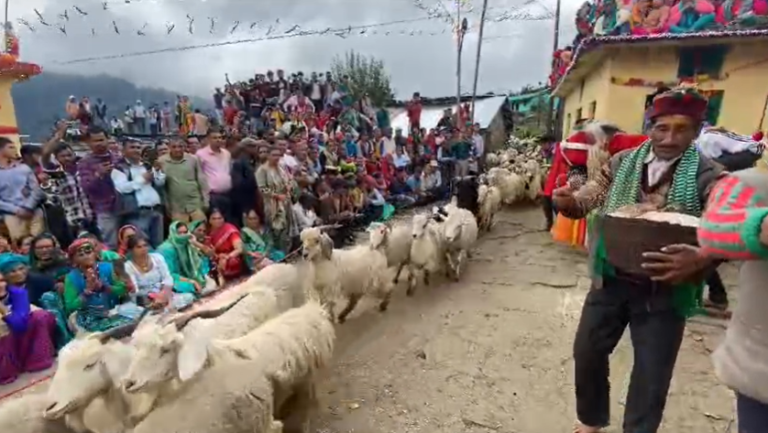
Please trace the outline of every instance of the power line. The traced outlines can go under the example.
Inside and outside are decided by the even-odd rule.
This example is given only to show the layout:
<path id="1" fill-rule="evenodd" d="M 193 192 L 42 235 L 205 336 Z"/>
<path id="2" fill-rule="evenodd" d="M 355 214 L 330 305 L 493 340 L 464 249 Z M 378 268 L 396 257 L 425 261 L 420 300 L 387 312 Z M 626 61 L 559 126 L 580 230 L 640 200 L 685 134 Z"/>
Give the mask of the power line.
<path id="1" fill-rule="evenodd" d="M 60 65 L 67 65 L 125 58 L 194 50 L 259 42 L 286 39 L 306 36 L 321 35 L 334 35 L 345 38 L 350 35 L 352 31 L 403 24 L 428 21 L 438 19 L 437 17 L 420 17 L 422 18 L 407 19 L 355 26 L 350 25 L 346 27 L 334 28 L 329 27 L 323 30 L 311 30 L 288 34 L 266 36 L 203 44 L 190 45 L 124 53 L 75 59 L 66 61 L 58 61 L 53 63 Z M 548 15 L 536 16 L 532 16 L 528 14 L 521 14 L 520 19 L 528 21 L 534 21 L 551 19 Z M 511 20 L 516 17 L 505 17 Z"/>
<path id="2" fill-rule="evenodd" d="M 288 34 L 267 36 L 212 43 L 163 48 L 154 50 L 140 51 L 119 54 L 76 59 L 68 61 L 56 62 L 56 64 L 64 65 L 122 58 L 143 56 L 157 54 L 180 51 L 184 51 L 242 44 L 266 41 L 286 39 L 314 35 L 338 35 L 343 32 L 348 34 L 355 30 L 389 26 L 416 22 L 420 22 L 435 19 L 428 17 L 422 17 L 413 19 L 399 20 L 365 25 L 351 26 L 340 28 L 329 28 L 319 31 L 305 31 L 296 33 Z"/>

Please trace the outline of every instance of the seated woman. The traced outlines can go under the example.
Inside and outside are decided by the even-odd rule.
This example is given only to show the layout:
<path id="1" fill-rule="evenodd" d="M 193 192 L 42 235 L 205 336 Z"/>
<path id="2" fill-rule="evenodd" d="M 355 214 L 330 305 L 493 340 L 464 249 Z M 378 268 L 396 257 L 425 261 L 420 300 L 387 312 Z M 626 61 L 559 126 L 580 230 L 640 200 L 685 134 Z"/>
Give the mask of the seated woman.
<path id="1" fill-rule="evenodd" d="M 30 302 L 27 290 L 8 284 L 2 275 L 0 275 L 0 385 L 4 385 L 15 381 L 21 373 L 41 371 L 51 367 L 54 361 L 55 351 L 53 344 L 53 337 L 55 322 L 53 315 L 45 310 L 36 309 Z M 15 263 L 20 264 L 24 263 L 15 258 Z"/>
<path id="2" fill-rule="evenodd" d="M 45 275 L 34 272 L 27 263 L 27 257 L 8 253 L 0 254 L 0 271 L 9 285 L 26 290 L 29 301 L 35 306 L 46 310 L 54 316 L 57 325 L 56 344 L 58 348 L 62 347 L 74 336 L 68 328 L 62 299 L 55 280 Z"/>
<path id="3" fill-rule="evenodd" d="M 185 223 L 174 221 L 169 228 L 169 238 L 158 247 L 157 251 L 165 260 L 169 270 L 174 279 L 174 286 L 180 288 L 179 292 L 203 294 L 209 286 L 207 276 L 209 268 L 206 258 L 202 252 L 191 243 L 193 235 Z M 216 289 L 215 282 L 210 289 Z"/>
<path id="4" fill-rule="evenodd" d="M 157 253 L 150 253 L 150 246 L 147 240 L 141 235 L 137 234 L 128 238 L 127 246 L 128 260 L 125 265 L 125 269 L 133 284 L 136 289 L 135 293 L 137 302 L 140 306 L 156 310 L 169 309 L 176 310 L 183 308 L 193 303 L 196 298 L 195 286 L 191 284 L 174 286 L 174 280 L 162 255 Z"/>
<path id="5" fill-rule="evenodd" d="M 54 290 L 47 291 L 41 295 L 38 305 L 55 315 L 58 331 L 56 342 L 57 349 L 63 347 L 73 336 L 68 328 L 63 300 L 64 282 L 66 275 L 72 270 L 65 253 L 61 249 L 56 238 L 51 233 L 42 233 L 33 239 L 29 256 L 29 274 L 46 277 L 54 281 Z"/>
<path id="6" fill-rule="evenodd" d="M 88 239 L 93 245 L 98 256 L 99 261 L 110 263 L 113 267 L 114 285 L 116 290 L 127 293 L 133 291 L 130 280 L 124 270 L 125 258 L 120 254 L 109 249 L 92 233 L 84 232 L 79 235 L 77 239 Z"/>
<path id="7" fill-rule="evenodd" d="M 128 251 L 127 243 L 129 238 L 134 235 L 140 233 L 139 229 L 133 225 L 123 225 L 119 230 L 117 236 L 118 245 L 117 252 L 121 257 L 125 257 Z"/>
<path id="8" fill-rule="evenodd" d="M 209 210 L 208 217 L 209 230 L 208 237 L 208 246 L 212 248 L 215 256 L 215 265 L 220 276 L 226 281 L 234 280 L 244 275 L 245 268 L 242 255 L 244 250 L 243 244 L 239 230 L 233 225 L 225 221 L 222 213 L 216 208 Z"/>
<path id="9" fill-rule="evenodd" d="M 245 226 L 242 228 L 241 233 L 246 262 L 251 271 L 255 272 L 275 262 L 282 261 L 285 257 L 285 253 L 275 248 L 273 239 L 268 229 L 264 227 L 258 215 L 254 210 L 250 210 L 244 216 Z"/>
<path id="10" fill-rule="evenodd" d="M 65 279 L 64 296 L 64 305 L 71 324 L 74 313 L 74 328 L 92 332 L 100 332 L 131 323 L 137 310 L 133 309 L 132 314 L 125 315 L 116 308 L 128 299 L 125 286 L 119 287 L 115 284 L 113 267 L 111 263 L 100 261 L 96 247 L 90 239 L 80 238 L 70 245 L 68 252 L 73 268 Z"/>

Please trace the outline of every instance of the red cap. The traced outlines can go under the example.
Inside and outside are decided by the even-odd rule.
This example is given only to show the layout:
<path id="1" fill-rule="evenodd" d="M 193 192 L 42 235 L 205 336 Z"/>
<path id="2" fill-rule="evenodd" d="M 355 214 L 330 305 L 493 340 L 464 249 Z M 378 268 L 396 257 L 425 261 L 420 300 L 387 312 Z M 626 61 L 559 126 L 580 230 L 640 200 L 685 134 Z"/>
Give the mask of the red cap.
<path id="1" fill-rule="evenodd" d="M 654 98 L 652 107 L 649 117 L 653 119 L 661 116 L 678 115 L 688 116 L 697 121 L 704 120 L 708 102 L 706 97 L 699 93 L 694 87 L 686 86 L 682 86 L 661 94 Z"/>

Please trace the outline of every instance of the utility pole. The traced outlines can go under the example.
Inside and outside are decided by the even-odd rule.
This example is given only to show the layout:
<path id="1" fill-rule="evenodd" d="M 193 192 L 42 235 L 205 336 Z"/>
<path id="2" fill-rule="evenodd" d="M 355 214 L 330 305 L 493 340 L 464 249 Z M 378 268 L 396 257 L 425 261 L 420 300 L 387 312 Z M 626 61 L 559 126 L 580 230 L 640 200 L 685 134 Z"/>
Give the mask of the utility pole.
<path id="1" fill-rule="evenodd" d="M 8 29 L 9 23 L 9 4 L 10 0 L 5 0 L 4 9 L 3 35 L 3 52 L 6 52 L 8 49 L 8 44 L 7 40 L 8 36 L 9 28 Z"/>
<path id="2" fill-rule="evenodd" d="M 557 0 L 556 5 L 554 28 L 554 38 L 552 56 L 558 50 L 559 42 L 559 32 L 561 8 L 561 0 Z M 555 128 L 553 128 L 553 115 L 555 104 L 555 96 L 550 92 L 549 97 L 547 113 L 547 133 L 553 136 Z M 550 58 L 550 63 L 553 61 Z M 555 90 L 553 88 L 549 90 Z"/>
<path id="3" fill-rule="evenodd" d="M 488 3 L 488 0 L 484 0 L 481 13 L 476 56 L 473 89 L 472 95 L 471 114 L 470 118 L 472 123 L 474 124 L 475 116 L 475 106 L 478 82 L 479 78 L 479 71 L 481 60 L 481 50 L 483 42 L 484 27 Z"/>
<path id="4" fill-rule="evenodd" d="M 461 11 L 461 0 L 456 0 L 457 14 L 457 18 L 456 22 L 457 28 L 456 30 L 457 34 L 457 63 L 456 67 L 457 87 L 457 114 L 461 103 L 461 65 L 463 44 L 464 36 L 466 29 L 464 25 L 466 18 L 462 22 Z"/>

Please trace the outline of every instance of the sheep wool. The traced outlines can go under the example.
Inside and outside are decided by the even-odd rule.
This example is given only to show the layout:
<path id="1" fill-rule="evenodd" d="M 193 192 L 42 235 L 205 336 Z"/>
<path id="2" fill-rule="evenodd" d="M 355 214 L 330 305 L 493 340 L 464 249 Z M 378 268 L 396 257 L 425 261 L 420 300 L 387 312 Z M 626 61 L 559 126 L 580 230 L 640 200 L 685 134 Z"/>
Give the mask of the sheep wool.
<path id="1" fill-rule="evenodd" d="M 242 360 L 208 369 L 179 397 L 157 408 L 133 429 L 133 433 L 282 433 L 282 424 L 274 419 L 274 390 L 271 381 L 258 364 Z"/>

